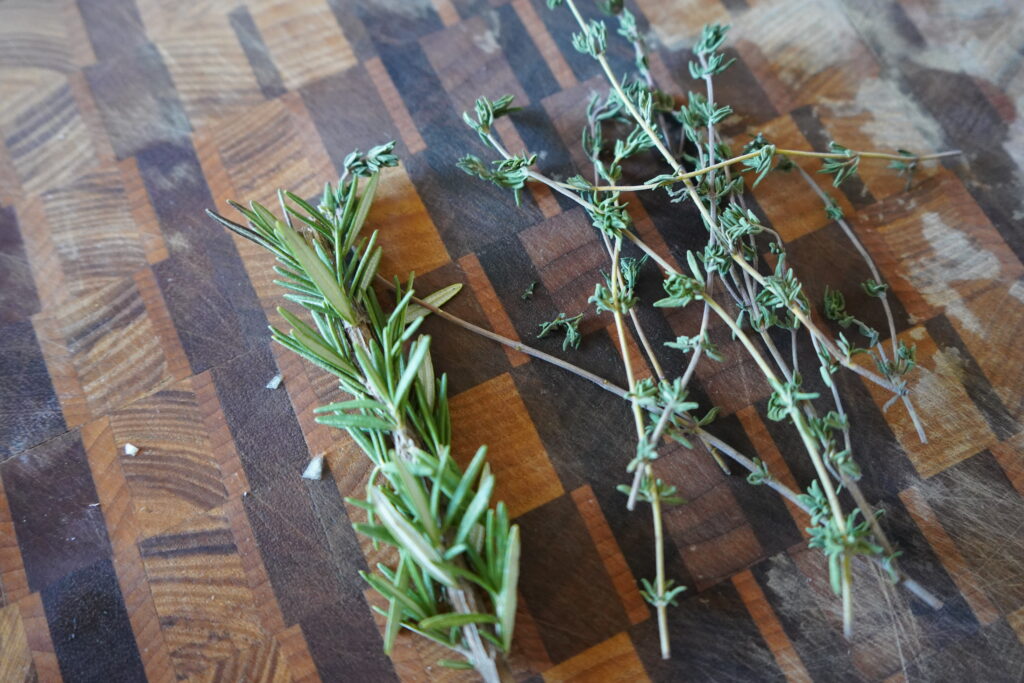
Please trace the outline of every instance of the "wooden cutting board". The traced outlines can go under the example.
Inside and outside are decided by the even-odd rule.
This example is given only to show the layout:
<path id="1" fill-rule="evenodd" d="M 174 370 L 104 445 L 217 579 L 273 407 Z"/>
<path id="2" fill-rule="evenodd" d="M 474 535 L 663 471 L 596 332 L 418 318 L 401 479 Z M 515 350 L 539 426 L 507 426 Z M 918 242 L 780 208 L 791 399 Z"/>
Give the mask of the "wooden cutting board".
<path id="1" fill-rule="evenodd" d="M 312 409 L 336 395 L 329 379 L 267 341 L 280 299 L 266 254 L 213 225 L 202 213 L 232 198 L 271 203 L 278 186 L 312 197 L 351 151 L 395 138 L 404 165 L 387 173 L 370 220 L 385 244 L 387 273 L 417 272 L 422 291 L 461 281 L 452 312 L 623 383 L 609 324 L 585 303 L 602 268 L 601 245 L 582 212 L 545 191 L 529 191 L 518 209 L 508 193 L 463 175 L 454 164 L 464 153 L 488 154 L 459 118 L 478 95 L 514 94 L 524 109 L 498 128 L 508 147 L 540 152 L 544 170 L 567 177 L 580 162 L 578 131 L 589 92 L 603 87 L 596 65 L 570 47 L 571 16 L 532 0 L 318 0 L 179 3 L 156 0 L 6 1 L 0 13 L 0 680 L 423 680 L 464 678 L 435 667 L 436 650 L 404 637 L 393 661 L 383 655 L 369 595 L 355 572 L 376 560 L 351 529 L 345 496 L 360 494 L 369 471 L 352 443 L 312 420 Z M 945 600 L 936 612 L 860 570 L 856 637 L 844 642 L 819 553 L 806 549 L 803 517 L 769 491 L 722 472 L 706 454 L 677 448 L 658 461 L 659 472 L 688 500 L 668 515 L 669 575 L 690 587 L 671 614 L 674 659 L 659 660 L 654 622 L 636 584 L 654 573 L 650 523 L 644 512 L 628 513 L 616 489 L 633 450 L 628 413 L 618 399 L 572 376 L 430 319 L 438 367 L 449 372 L 458 456 L 488 442 L 503 496 L 524 531 L 522 598 L 513 668 L 520 680 L 1019 680 L 1024 666 L 1024 436 L 1024 284 L 1021 11 L 1014 3 L 755 0 L 639 0 L 631 5 L 658 46 L 651 67 L 664 88 L 681 98 L 692 88 L 687 52 L 704 21 L 731 22 L 729 51 L 738 61 L 717 83 L 717 99 L 736 110 L 726 129 L 738 146 L 759 130 L 783 146 L 823 150 L 833 138 L 855 149 L 965 150 L 963 157 L 923 169 L 909 189 L 883 165 L 867 163 L 837 198 L 891 286 L 900 337 L 919 346 L 914 393 L 930 439 L 919 444 L 904 410 L 856 379 L 843 379 L 867 496 L 881 507 L 908 572 Z M 772 175 L 752 198 L 784 237 L 815 302 L 827 284 L 847 291 L 850 308 L 875 325 L 880 313 L 856 286 L 867 273 L 814 196 L 795 177 Z M 793 435 L 765 417 L 767 389 L 750 363 L 732 352 L 698 370 L 695 395 L 724 409 L 716 431 L 795 485 L 812 477 Z M 701 230 L 692 209 L 651 195 L 636 203 L 636 228 L 669 259 L 698 244 Z M 557 339 L 534 340 L 537 325 L 561 312 L 586 312 L 581 349 L 563 352 Z M 694 319 L 643 307 L 644 321 L 660 340 L 694 332 Z M 317 483 L 298 477 L 310 455 L 326 454 L 329 475 Z M 641 280 L 644 302 L 659 295 L 653 268 Z M 661 362 L 678 371 L 684 357 L 662 347 Z M 625 70 L 632 56 L 617 45 L 611 59 Z"/>

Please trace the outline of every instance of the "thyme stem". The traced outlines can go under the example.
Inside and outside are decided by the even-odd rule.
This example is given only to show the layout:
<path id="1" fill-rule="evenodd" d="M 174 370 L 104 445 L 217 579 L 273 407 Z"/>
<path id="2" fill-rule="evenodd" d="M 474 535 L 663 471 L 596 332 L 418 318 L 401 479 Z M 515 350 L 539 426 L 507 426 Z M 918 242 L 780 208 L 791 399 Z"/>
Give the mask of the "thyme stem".
<path id="1" fill-rule="evenodd" d="M 803 157 L 837 159 L 845 159 L 855 157 L 884 160 L 897 160 L 905 162 L 918 162 L 960 155 L 961 151 L 955 150 L 938 153 L 912 156 L 905 156 L 876 152 L 852 151 L 848 154 L 844 153 L 828 153 L 779 148 L 775 150 L 776 155 Z M 674 178 L 665 182 L 617 186 L 595 185 L 587 189 L 594 190 L 642 191 L 657 189 L 665 185 L 702 176 L 716 170 L 729 167 L 760 155 L 761 151 L 755 151 L 727 159 L 690 172 L 677 172 Z M 566 187 L 572 187 L 564 183 L 558 183 Z"/>
<path id="2" fill-rule="evenodd" d="M 654 371 L 659 380 L 663 380 L 667 377 L 654 351 L 637 315 L 634 308 L 631 308 L 629 312 L 630 319 L 645 352 L 646 356 L 649 360 Z"/>
<path id="3" fill-rule="evenodd" d="M 450 313 L 422 299 L 412 296 L 411 301 L 443 319 L 468 331 L 565 370 L 616 394 L 621 398 L 626 398 L 628 392 L 605 379 L 595 374 L 557 357 L 518 341 L 508 338 L 476 325 Z M 394 291 L 395 287 L 392 282 L 380 276 L 376 276 L 376 282 L 388 289 Z"/>

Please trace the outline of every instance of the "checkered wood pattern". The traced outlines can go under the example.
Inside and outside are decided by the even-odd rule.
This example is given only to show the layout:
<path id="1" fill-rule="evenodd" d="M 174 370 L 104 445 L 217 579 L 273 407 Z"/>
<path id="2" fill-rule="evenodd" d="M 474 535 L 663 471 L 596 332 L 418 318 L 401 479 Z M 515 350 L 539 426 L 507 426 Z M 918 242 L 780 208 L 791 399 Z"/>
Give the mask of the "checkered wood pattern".
<path id="1" fill-rule="evenodd" d="M 392 660 L 384 656 L 372 596 L 355 573 L 376 561 L 373 549 L 349 527 L 361 514 L 343 499 L 360 493 L 369 473 L 365 459 L 344 435 L 313 422 L 311 411 L 338 394 L 329 378 L 267 341 L 280 299 L 265 253 L 212 224 L 202 212 L 231 198 L 271 201 L 278 186 L 312 197 L 351 150 L 395 138 L 403 166 L 387 171 L 369 222 L 382 233 L 387 274 L 417 273 L 423 291 L 457 281 L 466 286 L 449 308 L 474 323 L 532 343 L 539 321 L 584 310 L 605 255 L 581 211 L 543 188 L 531 188 L 518 210 L 507 193 L 466 177 L 453 164 L 463 152 L 484 153 L 458 115 L 480 94 L 514 93 L 525 110 L 498 124 L 507 145 L 541 152 L 545 171 L 569 176 L 582 161 L 576 140 L 586 96 L 602 84 L 595 64 L 570 48 L 571 16 L 547 11 L 540 0 L 247 0 L 179 3 L 168 0 L 5 0 L 0 15 L 0 680 L 303 681 L 466 680 L 433 665 L 439 651 L 416 638 L 403 638 Z M 925 168 L 908 192 L 882 165 L 866 162 L 838 199 L 892 287 L 899 336 L 919 346 L 915 396 L 931 440 L 920 444 L 901 406 L 882 413 L 886 397 L 855 377 L 842 378 L 868 497 L 886 511 L 884 523 L 903 549 L 905 568 L 946 602 L 935 612 L 858 568 L 858 635 L 845 643 L 820 554 L 806 548 L 805 517 L 769 491 L 722 472 L 705 453 L 675 448 L 658 461 L 659 474 L 677 485 L 688 502 L 667 513 L 669 573 L 690 588 L 670 614 L 675 658 L 659 660 L 653 619 L 637 590 L 637 578 L 653 576 L 652 538 L 645 512 L 628 513 L 616 490 L 632 450 L 628 412 L 617 398 L 523 355 L 429 319 L 438 366 L 450 375 L 457 458 L 488 442 L 502 495 L 524 532 L 522 599 L 512 668 L 518 680 L 1013 680 L 1024 666 L 1024 430 L 1024 192 L 1022 10 L 1013 3 L 963 3 L 946 0 L 631 0 L 657 46 L 651 69 L 673 95 L 695 88 L 687 73 L 688 49 L 704 21 L 730 22 L 734 67 L 719 80 L 717 98 L 736 109 L 725 130 L 737 140 L 760 129 L 783 146 L 822 150 L 832 138 L 858 149 L 965 150 L 964 158 Z M 799 178 L 777 174 L 756 189 L 752 201 L 783 235 L 815 301 L 826 284 L 846 290 L 851 309 L 877 325 L 880 312 L 856 287 L 867 271 Z M 728 350 L 726 362 L 701 365 L 694 392 L 724 409 L 716 431 L 794 486 L 813 476 L 794 435 L 765 417 L 767 388 L 744 355 Z M 692 208 L 651 195 L 634 204 L 636 229 L 669 260 L 698 243 L 702 231 Z M 563 354 L 556 339 L 535 344 L 622 383 L 608 319 L 587 313 L 581 350 Z M 642 309 L 645 326 L 659 340 L 693 332 L 696 314 Z M 298 477 L 309 456 L 323 453 L 329 474 L 317 483 Z M 658 279 L 650 269 L 641 284 L 646 302 L 658 295 Z M 684 359 L 659 348 L 661 363 L 678 370 Z M 632 55 L 616 46 L 611 59 L 625 69 Z M 642 178 L 661 172 L 640 163 L 633 170 Z M 281 389 L 263 388 L 279 372 Z M 535 280 L 533 299 L 519 296 Z"/>

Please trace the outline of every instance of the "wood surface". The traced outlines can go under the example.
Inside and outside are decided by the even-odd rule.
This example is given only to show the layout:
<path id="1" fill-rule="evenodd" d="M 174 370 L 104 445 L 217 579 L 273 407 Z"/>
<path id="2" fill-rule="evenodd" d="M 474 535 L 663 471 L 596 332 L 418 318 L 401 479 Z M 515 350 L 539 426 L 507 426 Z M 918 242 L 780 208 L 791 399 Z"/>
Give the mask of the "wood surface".
<path id="1" fill-rule="evenodd" d="M 338 393 L 328 378 L 267 341 L 279 299 L 266 254 L 212 224 L 202 213 L 231 199 L 270 201 L 279 186 L 312 197 L 352 150 L 396 138 L 403 166 L 387 173 L 369 222 L 382 232 L 387 273 L 417 272 L 423 291 L 456 281 L 467 285 L 449 307 L 457 314 L 623 382 L 607 319 L 587 310 L 582 348 L 562 354 L 558 339 L 533 341 L 539 321 L 585 310 L 605 257 L 581 210 L 538 188 L 516 209 L 509 194 L 463 175 L 454 165 L 460 154 L 487 154 L 458 115 L 479 95 L 514 93 L 525 109 L 498 127 L 510 147 L 542 151 L 541 168 L 565 177 L 579 164 L 578 133 L 587 93 L 603 86 L 595 64 L 570 48 L 571 15 L 547 12 L 540 0 L 238 0 L 4 0 L 0 16 L 0 681 L 306 681 L 465 680 L 432 664 L 439 651 L 404 636 L 392 661 L 383 655 L 374 598 L 355 573 L 375 560 L 372 548 L 349 527 L 369 467 L 351 441 L 312 420 L 312 409 Z M 630 2 L 657 46 L 651 69 L 677 97 L 696 87 L 687 73 L 688 49 L 707 20 L 732 23 L 728 50 L 738 61 L 718 82 L 718 99 L 737 111 L 725 127 L 738 145 L 760 129 L 781 145 L 822 150 L 832 138 L 856 149 L 964 150 L 964 156 L 925 167 L 908 191 L 885 165 L 866 161 L 839 199 L 891 286 L 899 335 L 920 349 L 914 394 L 931 440 L 920 445 L 901 405 L 882 413 L 885 396 L 854 377 L 842 378 L 867 496 L 882 508 L 907 570 L 946 603 L 936 612 L 859 568 L 855 638 L 844 642 L 820 554 L 806 547 L 804 516 L 768 490 L 722 473 L 706 454 L 675 448 L 657 466 L 688 501 L 667 514 L 669 575 L 690 587 L 670 614 L 674 659 L 659 660 L 654 622 L 636 582 L 653 574 L 652 538 L 645 512 L 628 513 L 616 490 L 633 449 L 628 411 L 618 399 L 556 369 L 430 319 L 438 367 L 450 373 L 457 456 L 489 442 L 499 490 L 523 529 L 521 605 L 512 667 L 518 680 L 1014 681 L 1024 678 L 1024 265 L 1024 25 L 1020 3 L 943 0 L 637 0 Z M 880 310 L 857 290 L 866 269 L 798 177 L 773 174 L 752 198 L 785 238 L 816 302 L 826 283 L 847 292 L 851 310 L 877 325 Z M 725 363 L 700 366 L 695 394 L 724 408 L 716 432 L 764 461 L 783 481 L 806 485 L 812 474 L 793 433 L 766 418 L 767 389 L 748 360 L 730 350 Z M 635 204 L 636 228 L 667 257 L 676 258 L 703 235 L 692 209 L 650 195 Z M 668 315 L 643 306 L 644 322 L 659 340 L 694 332 L 694 313 Z M 299 478 L 309 456 L 326 453 L 329 474 L 317 483 Z M 645 302 L 658 295 L 658 277 L 648 269 L 640 287 Z M 663 363 L 677 371 L 685 360 L 670 349 L 658 349 Z M 611 58 L 624 69 L 630 55 L 616 46 Z M 519 295 L 533 281 L 540 283 L 529 302 Z M 264 388 L 280 372 L 281 388 Z"/>

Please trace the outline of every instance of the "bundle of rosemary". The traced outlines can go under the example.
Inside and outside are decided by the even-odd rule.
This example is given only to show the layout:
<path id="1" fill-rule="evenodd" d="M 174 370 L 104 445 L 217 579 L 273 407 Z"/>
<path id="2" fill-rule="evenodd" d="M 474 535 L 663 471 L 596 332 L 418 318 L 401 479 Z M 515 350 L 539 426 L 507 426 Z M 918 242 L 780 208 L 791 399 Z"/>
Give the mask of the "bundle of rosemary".
<path id="1" fill-rule="evenodd" d="M 465 121 L 500 158 L 490 163 L 468 154 L 458 162 L 464 172 L 513 190 L 517 205 L 527 181 L 541 182 L 584 208 L 609 253 L 610 273 L 590 297 L 597 311 L 612 314 L 629 388 L 624 390 L 592 376 L 587 377 L 629 400 L 636 431 L 637 451 L 627 466 L 633 481 L 621 487 L 631 510 L 638 499 L 652 506 L 657 576 L 652 581 L 641 579 L 645 599 L 656 608 L 663 658 L 670 655 L 666 610 L 684 588 L 666 578 L 662 517 L 664 505 L 679 502 L 675 487 L 655 477 L 653 467 L 665 438 L 690 447 L 698 440 L 717 460 L 722 453 L 747 470 L 750 484 L 771 486 L 810 515 L 810 546 L 822 549 L 828 559 L 832 588 L 842 597 L 844 632 L 852 634 L 852 563 L 856 557 L 874 561 L 891 578 L 934 607 L 941 603 L 899 570 L 896 551 L 856 482 L 862 474 L 854 459 L 849 420 L 833 377 L 842 367 L 892 392 L 892 402 L 902 401 L 924 441 L 925 435 L 910 398 L 906 376 L 915 366 L 914 349 L 899 342 L 882 277 L 836 205 L 793 159 L 803 157 L 818 159 L 837 187 L 856 172 L 861 159 L 881 159 L 908 176 L 925 160 L 953 154 L 915 155 L 900 149 L 894 154 L 854 151 L 835 143 L 824 153 L 778 148 L 758 134 L 736 155 L 718 134 L 718 126 L 733 110 L 714 101 L 714 78 L 733 63 L 721 50 L 728 29 L 719 25 L 707 25 L 693 48 L 690 76 L 704 84 L 704 93 L 691 92 L 681 104 L 657 87 L 648 65 L 647 50 L 634 17 L 619 0 L 602 3 L 607 12 L 618 17 L 618 34 L 631 44 L 636 57 L 634 74 L 619 78 L 607 60 L 608 30 L 604 21 L 585 21 L 573 0 L 547 0 L 551 10 L 566 5 L 580 27 L 571 40 L 575 49 L 596 59 L 611 89 L 591 97 L 581 139 L 593 176 L 553 179 L 537 170 L 538 149 L 512 154 L 491 131 L 495 119 L 513 113 L 512 97 L 480 98 Z M 824 315 L 844 329 L 854 327 L 864 339 L 862 347 L 841 333 L 834 337 L 813 321 L 812 308 L 778 234 L 747 206 L 745 193 L 771 171 L 794 171 L 824 200 L 826 214 L 840 226 L 873 274 L 862 286 L 868 294 L 879 299 L 888 321 L 889 351 L 879 333 L 848 313 L 841 292 L 826 292 Z M 722 359 L 707 333 L 711 314 L 722 321 L 762 373 L 772 393 L 767 412 L 769 419 L 789 423 L 798 434 L 817 477 L 800 493 L 781 483 L 757 458 L 749 458 L 702 429 L 717 416 L 714 407 L 698 418 L 686 391 L 701 358 Z M 625 192 L 666 191 L 672 202 L 693 202 L 702 218 L 699 228 L 707 234 L 703 250 L 686 252 L 681 270 L 657 253 L 633 230 Z M 637 316 L 635 286 L 642 261 L 623 256 L 624 242 L 630 242 L 661 269 L 666 296 L 652 304 L 661 309 L 701 305 L 701 323 L 695 334 L 663 342 L 690 357 L 676 376 L 662 367 Z M 666 172 L 635 185 L 621 184 L 624 160 L 652 150 L 668 168 Z M 636 380 L 636 359 L 627 338 L 629 324 L 658 380 Z M 806 368 L 819 374 L 828 396 L 808 388 L 801 374 Z M 798 349 L 801 334 L 808 338 L 817 357 L 802 367 Z M 858 363 L 859 355 L 869 356 L 876 370 Z M 590 374 L 561 361 L 557 364 L 586 377 Z M 563 315 L 541 330 L 570 320 Z M 789 353 L 776 341 L 788 338 Z"/>
<path id="2" fill-rule="evenodd" d="M 416 334 L 427 313 L 457 294 L 458 286 L 448 287 L 424 299 L 422 306 L 413 302 L 413 282 L 389 284 L 377 275 L 382 253 L 375 230 L 368 238 L 360 237 L 383 167 L 397 165 L 392 143 L 349 155 L 337 187 L 326 186 L 319 208 L 288 192 L 278 192 L 284 221 L 256 202 L 247 207 L 231 203 L 248 221 L 247 227 L 208 211 L 222 225 L 273 253 L 281 264 L 275 267 L 287 299 L 307 310 L 312 326 L 284 308 L 277 309 L 292 328 L 288 333 L 271 327 L 273 339 L 333 375 L 351 399 L 317 408 L 318 422 L 346 430 L 373 463 L 364 500 L 347 499 L 349 503 L 367 510 L 368 522 L 353 525 L 376 543 L 394 547 L 393 565 L 379 564 L 375 573 L 362 573 L 363 578 L 388 601 L 384 648 L 390 655 L 399 629 L 407 629 L 447 647 L 461 658 L 438 662 L 449 667 L 475 669 L 485 681 L 499 681 L 499 655 L 509 652 L 515 620 L 520 543 L 518 526 L 510 524 L 504 502 L 490 507 L 495 480 L 486 462 L 486 447 L 481 447 L 463 471 L 453 459 L 446 376 L 434 377 L 429 337 Z M 386 311 L 374 288 L 375 281 L 393 289 L 396 303 Z"/>

